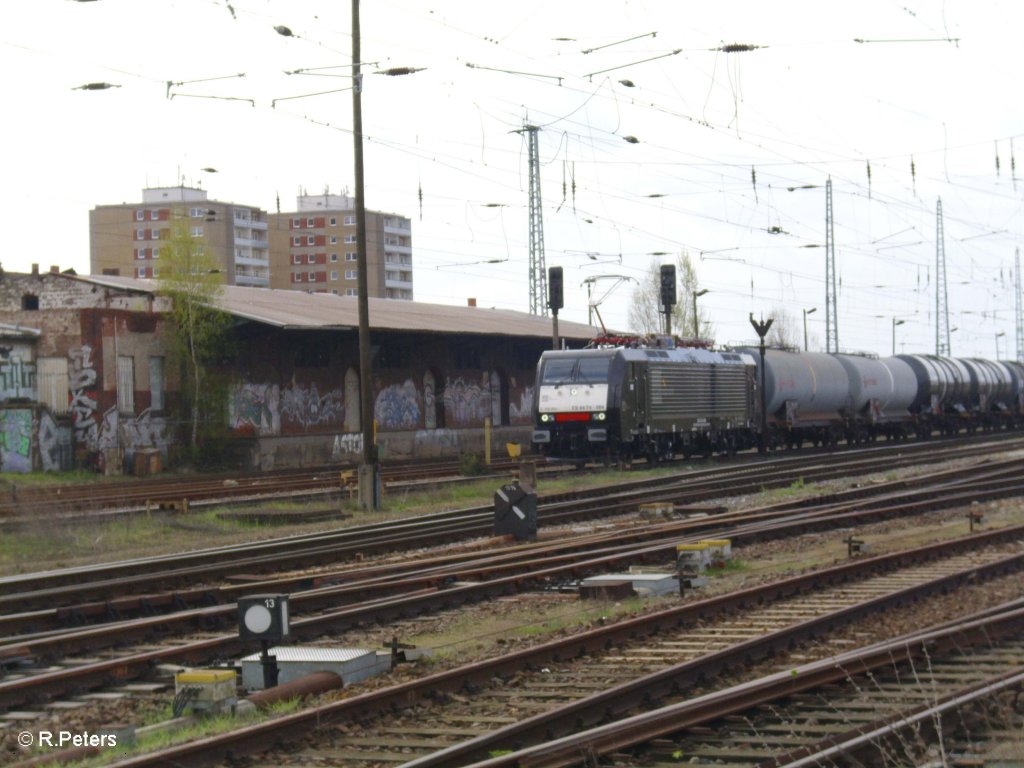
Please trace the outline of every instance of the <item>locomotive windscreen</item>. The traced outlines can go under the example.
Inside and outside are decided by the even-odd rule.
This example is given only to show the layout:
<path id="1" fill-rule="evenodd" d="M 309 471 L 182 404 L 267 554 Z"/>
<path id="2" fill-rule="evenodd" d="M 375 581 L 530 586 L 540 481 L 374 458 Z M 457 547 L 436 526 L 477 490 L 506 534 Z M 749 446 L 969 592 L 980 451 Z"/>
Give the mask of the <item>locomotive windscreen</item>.
<path id="1" fill-rule="evenodd" d="M 540 384 L 555 385 L 576 383 L 584 384 L 607 383 L 610 363 L 610 358 L 587 358 L 575 359 L 571 358 L 549 359 L 545 361 Z"/>
<path id="2" fill-rule="evenodd" d="M 601 413 L 603 417 L 608 405 L 608 385 L 612 354 L 577 353 L 556 352 L 544 354 L 542 362 L 537 398 L 539 413 Z"/>

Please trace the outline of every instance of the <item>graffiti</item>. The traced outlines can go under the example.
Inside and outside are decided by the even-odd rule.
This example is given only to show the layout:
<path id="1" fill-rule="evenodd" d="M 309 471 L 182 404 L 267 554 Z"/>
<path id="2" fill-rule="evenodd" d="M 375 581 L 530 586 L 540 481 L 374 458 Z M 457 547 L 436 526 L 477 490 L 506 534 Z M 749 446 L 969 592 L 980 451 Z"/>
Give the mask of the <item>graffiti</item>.
<path id="1" fill-rule="evenodd" d="M 151 447 L 166 449 L 171 442 L 168 432 L 166 420 L 162 417 L 152 415 L 151 410 L 147 408 L 137 416 L 132 418 L 122 419 L 119 426 L 123 447 L 130 450 Z"/>
<path id="2" fill-rule="evenodd" d="M 487 385 L 488 377 L 484 374 L 483 383 L 466 382 L 460 378 L 448 380 L 444 392 L 444 400 L 446 408 L 446 413 L 450 415 L 451 425 L 455 427 L 480 426 L 491 413 L 491 398 L 490 391 Z"/>
<path id="3" fill-rule="evenodd" d="M 231 393 L 228 404 L 230 428 L 238 431 L 263 435 L 271 435 L 280 434 L 280 405 L 279 389 L 277 385 L 243 383 L 236 386 Z"/>
<path id="4" fill-rule="evenodd" d="M 146 409 L 137 416 L 122 417 L 114 406 L 105 412 L 97 432 L 96 445 L 97 449 L 122 448 L 129 452 L 144 448 L 152 447 L 166 449 L 171 441 L 164 417 L 153 416 L 150 409 Z"/>
<path id="5" fill-rule="evenodd" d="M 435 429 L 437 426 L 437 417 L 435 395 L 435 382 L 433 373 L 429 371 L 424 376 L 424 426 L 428 429 Z"/>
<path id="6" fill-rule="evenodd" d="M 30 472 L 32 468 L 32 411 L 28 409 L 10 409 L 0 412 L 0 468 L 6 472 Z"/>
<path id="7" fill-rule="evenodd" d="M 70 468 L 71 462 L 71 434 L 69 429 L 58 426 L 49 412 L 44 410 L 40 414 L 38 430 L 38 444 L 41 466 L 44 471 L 60 471 Z"/>
<path id="8" fill-rule="evenodd" d="M 280 408 L 281 416 L 287 418 L 291 424 L 299 425 L 304 429 L 321 425 L 341 425 L 344 418 L 344 398 L 341 390 L 331 390 L 321 396 L 315 383 L 309 386 L 298 384 L 285 388 L 280 394 Z"/>
<path id="9" fill-rule="evenodd" d="M 534 387 L 529 385 L 520 390 L 520 398 L 518 404 L 514 403 L 510 403 L 510 419 L 512 424 L 525 424 L 532 423 L 532 412 L 534 393 Z M 515 383 L 513 379 L 513 387 Z"/>
<path id="10" fill-rule="evenodd" d="M 34 364 L 24 362 L 16 356 L 11 358 L 9 362 L 0 363 L 0 400 L 23 398 L 35 399 L 36 381 L 36 369 Z"/>
<path id="11" fill-rule="evenodd" d="M 415 444 L 418 452 L 425 448 L 429 448 L 450 451 L 458 451 L 460 446 L 459 433 L 453 430 L 445 429 L 436 429 L 434 430 L 420 430 L 415 433 Z"/>
<path id="12" fill-rule="evenodd" d="M 383 389 L 377 397 L 374 409 L 374 415 L 380 429 L 385 430 L 391 430 L 414 429 L 420 425 L 420 415 L 419 396 L 414 383 L 408 379 L 401 385 L 392 385 Z"/>
<path id="13" fill-rule="evenodd" d="M 88 345 L 83 345 L 80 349 L 69 352 L 72 366 L 69 378 L 70 404 L 75 440 L 79 443 L 83 444 L 95 450 L 98 434 L 98 427 L 95 416 L 97 406 L 96 393 L 93 388 L 97 380 L 97 374 L 91 358 L 92 348 Z"/>
<path id="14" fill-rule="evenodd" d="M 353 434 L 340 434 L 335 436 L 332 451 L 332 459 L 336 461 L 348 458 L 352 455 L 361 455 L 363 444 L 362 433 L 355 433 Z"/>

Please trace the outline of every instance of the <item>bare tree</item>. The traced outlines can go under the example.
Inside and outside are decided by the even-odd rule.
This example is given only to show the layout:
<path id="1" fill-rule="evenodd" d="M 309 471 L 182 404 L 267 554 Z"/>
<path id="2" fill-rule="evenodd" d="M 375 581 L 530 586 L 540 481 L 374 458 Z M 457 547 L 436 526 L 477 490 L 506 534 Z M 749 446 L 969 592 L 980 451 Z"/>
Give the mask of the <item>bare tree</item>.
<path id="1" fill-rule="evenodd" d="M 660 266 L 657 260 L 653 260 L 647 275 L 641 279 L 633 292 L 628 321 L 632 331 L 642 334 L 655 334 L 664 332 L 664 317 L 660 296 Z M 697 274 L 688 254 L 684 252 L 678 258 L 676 267 L 677 289 L 677 302 L 672 311 L 672 329 L 675 334 L 684 337 L 693 337 L 695 296 L 701 291 Z M 699 338 L 710 339 L 714 338 L 715 329 L 707 314 L 698 302 L 696 307 Z"/>
<path id="2" fill-rule="evenodd" d="M 803 341 L 802 328 L 799 321 L 783 307 L 775 307 L 769 315 L 773 322 L 765 341 L 769 346 L 796 349 L 803 349 Z"/>

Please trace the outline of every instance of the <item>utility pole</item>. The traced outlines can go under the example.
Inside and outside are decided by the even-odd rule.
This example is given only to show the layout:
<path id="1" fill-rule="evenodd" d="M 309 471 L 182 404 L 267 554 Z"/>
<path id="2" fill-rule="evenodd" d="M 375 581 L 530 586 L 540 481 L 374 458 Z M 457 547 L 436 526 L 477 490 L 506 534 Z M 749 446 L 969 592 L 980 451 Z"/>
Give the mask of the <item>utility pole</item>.
<path id="1" fill-rule="evenodd" d="M 946 263 L 944 247 L 944 229 L 941 198 L 937 198 L 936 231 L 936 356 L 951 356 L 950 329 L 949 325 Z"/>
<path id="2" fill-rule="evenodd" d="M 832 179 L 828 177 L 826 185 L 826 353 L 839 353 L 838 339 L 836 274 L 833 221 Z"/>
<path id="3" fill-rule="evenodd" d="M 817 311 L 816 307 L 808 308 L 803 309 L 803 321 L 804 343 L 804 351 L 808 352 L 808 333 L 807 316 Z"/>
<path id="4" fill-rule="evenodd" d="M 537 134 L 540 127 L 534 125 L 525 125 L 522 130 L 527 136 L 528 143 L 529 187 L 529 287 L 530 294 L 529 309 L 530 314 L 547 316 L 547 274 L 545 264 L 545 258 L 540 178 L 540 166 Z"/>
<path id="5" fill-rule="evenodd" d="M 1019 247 L 1015 249 L 1015 303 L 1016 359 L 1019 361 L 1024 359 L 1024 306 L 1022 306 L 1022 285 Z"/>
<path id="6" fill-rule="evenodd" d="M 708 293 L 710 289 L 702 289 L 702 290 L 694 292 L 692 296 L 693 310 L 693 334 L 695 342 L 700 338 L 699 329 L 699 321 L 697 307 L 697 299 L 702 296 Z"/>
<path id="7" fill-rule="evenodd" d="M 364 509 L 375 510 L 379 508 L 379 475 L 373 425 L 374 419 L 368 301 L 366 217 L 365 213 L 361 92 L 362 87 L 359 0 L 351 0 L 353 81 L 352 98 L 353 122 L 353 145 L 357 247 L 358 333 L 362 446 L 362 462 L 358 471 L 358 503 Z"/>

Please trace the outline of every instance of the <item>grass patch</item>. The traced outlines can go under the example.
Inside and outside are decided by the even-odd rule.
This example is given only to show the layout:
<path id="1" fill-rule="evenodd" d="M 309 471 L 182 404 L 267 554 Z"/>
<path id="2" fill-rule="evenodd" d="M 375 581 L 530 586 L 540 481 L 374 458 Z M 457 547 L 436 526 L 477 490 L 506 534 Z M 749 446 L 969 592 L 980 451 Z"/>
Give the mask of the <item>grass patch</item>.
<path id="1" fill-rule="evenodd" d="M 429 648 L 434 652 L 428 659 L 432 664 L 447 659 L 462 659 L 469 653 L 495 653 L 498 649 L 536 638 L 547 638 L 563 631 L 578 630 L 602 621 L 647 611 L 674 598 L 648 598 L 636 597 L 616 602 L 600 601 L 585 601 L 563 598 L 552 601 L 538 595 L 533 595 L 524 598 L 499 616 L 489 612 L 483 623 L 476 611 L 470 610 L 445 625 L 444 630 L 437 632 L 426 632 L 409 637 L 407 641 L 421 647 Z"/>
<path id="2" fill-rule="evenodd" d="M 135 745 L 127 748 L 121 747 L 107 750 L 93 758 L 68 764 L 80 768 L 91 768 L 108 765 L 113 761 L 136 755 L 154 752 L 179 744 L 232 731 L 244 727 L 274 719 L 299 710 L 301 702 L 298 698 L 273 704 L 264 709 L 245 715 L 236 716 L 228 713 L 199 718 L 196 722 L 177 728 L 169 728 L 140 735 Z M 164 718 L 147 718 L 147 722 L 136 727 L 152 726 L 171 720 L 171 708 L 168 704 Z"/>

